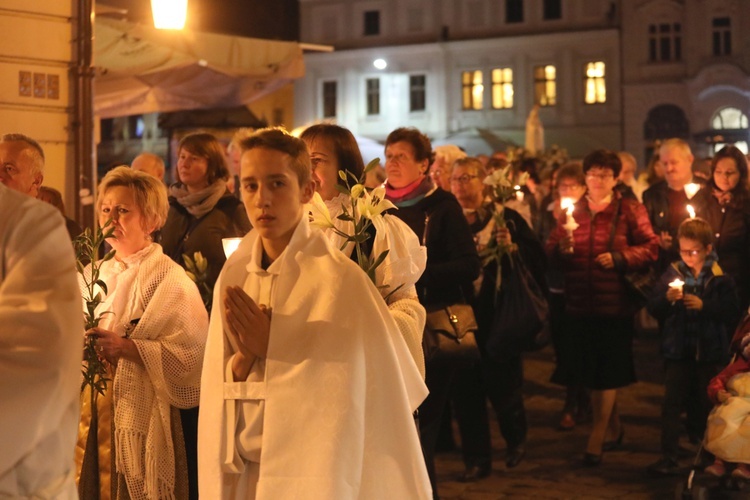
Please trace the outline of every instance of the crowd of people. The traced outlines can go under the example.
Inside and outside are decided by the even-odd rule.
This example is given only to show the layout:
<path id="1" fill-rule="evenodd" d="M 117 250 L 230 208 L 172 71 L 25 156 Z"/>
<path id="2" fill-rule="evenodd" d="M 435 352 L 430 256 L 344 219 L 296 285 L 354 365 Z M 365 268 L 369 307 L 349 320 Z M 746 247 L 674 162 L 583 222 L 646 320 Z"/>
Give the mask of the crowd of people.
<path id="1" fill-rule="evenodd" d="M 746 157 L 734 145 L 715 153 L 707 180 L 694 175 L 691 147 L 679 138 L 663 141 L 641 180 L 632 154 L 593 150 L 579 162 L 543 165 L 535 157 L 509 163 L 506 153 L 474 158 L 454 145 L 433 148 L 428 137 L 415 128 L 397 128 L 384 141 L 385 183 L 368 192 L 362 184 L 369 175 L 351 131 L 333 124 L 308 127 L 298 138 L 276 128 L 239 132 L 227 149 L 207 132 L 185 135 L 178 145 L 174 185 L 164 185 L 164 160 L 148 152 L 108 172 L 99 185 L 95 208 L 99 226 L 111 228 L 108 254 L 99 262 L 75 262 L 72 241 L 81 230 L 65 216 L 60 194 L 44 186 L 44 151 L 34 139 L 17 133 L 0 137 L 0 323 L 14 326 L 0 334 L 0 399 L 14 409 L 0 412 L 0 441 L 11 444 L 0 459 L 0 496 L 122 499 L 201 498 L 439 498 L 435 458 L 448 421 L 456 419 L 465 469 L 458 480 L 479 481 L 493 470 L 489 407 L 495 413 L 506 448 L 505 467 L 514 468 L 525 458 L 528 429 L 523 394 L 523 353 L 542 337 L 526 342 L 500 342 L 512 297 L 503 288 L 521 274 L 542 292 L 556 364 L 552 379 L 565 393 L 558 424 L 561 432 L 590 421 L 589 438 L 580 447 L 584 466 L 599 467 L 606 452 L 621 447 L 625 433 L 616 393 L 636 381 L 633 354 L 634 316 L 645 308 L 659 325 L 665 370 L 660 459 L 646 468 L 653 474 L 678 474 L 682 412 L 688 439 L 706 442 L 708 473 L 750 479 L 750 454 L 745 454 L 741 376 L 748 372 L 750 322 L 745 316 L 750 300 L 750 192 Z M 475 358 L 438 358 L 422 346 L 427 317 L 454 304 L 470 304 L 475 320 Z M 106 375 L 104 388 L 81 384 L 80 365 L 84 339 L 92 339 Z M 509 199 L 494 198 L 488 185 L 499 177 L 518 192 Z M 243 238 L 235 252 L 227 256 L 222 242 L 227 238 Z M 192 259 L 206 261 L 200 289 Z M 97 302 L 80 298 L 91 282 L 98 292 Z M 83 313 L 100 318 L 84 332 Z M 529 310 L 512 311 L 522 322 Z"/>

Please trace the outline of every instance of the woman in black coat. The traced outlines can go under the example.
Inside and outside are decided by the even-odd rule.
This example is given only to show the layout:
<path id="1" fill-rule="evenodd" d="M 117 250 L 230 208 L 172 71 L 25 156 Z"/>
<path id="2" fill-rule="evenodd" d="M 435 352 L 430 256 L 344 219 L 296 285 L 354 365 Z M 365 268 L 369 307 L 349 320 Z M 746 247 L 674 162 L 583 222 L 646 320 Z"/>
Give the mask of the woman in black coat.
<path id="1" fill-rule="evenodd" d="M 707 220 L 714 232 L 715 242 L 715 250 L 718 256 L 720 265 L 723 271 L 734 278 L 740 297 L 740 304 L 744 311 L 750 301 L 750 195 L 748 191 L 748 166 L 744 155 L 736 146 L 729 145 L 721 149 L 712 159 L 710 182 L 707 187 L 711 190 L 711 196 L 706 197 L 706 203 L 699 212 L 699 216 Z"/>

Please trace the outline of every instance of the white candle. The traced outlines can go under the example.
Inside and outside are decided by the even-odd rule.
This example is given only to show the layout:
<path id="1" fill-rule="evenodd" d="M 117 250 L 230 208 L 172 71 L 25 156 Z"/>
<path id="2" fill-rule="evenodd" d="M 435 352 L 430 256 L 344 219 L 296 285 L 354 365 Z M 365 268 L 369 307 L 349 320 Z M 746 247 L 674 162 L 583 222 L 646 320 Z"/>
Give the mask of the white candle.
<path id="1" fill-rule="evenodd" d="M 242 239 L 241 237 L 235 237 L 231 238 L 223 238 L 222 241 L 223 248 L 226 258 L 228 258 L 235 252 L 239 245 Z"/>
<path id="2" fill-rule="evenodd" d="M 514 188 L 516 192 L 515 193 L 516 198 L 519 202 L 523 202 L 525 194 L 521 191 L 521 186 L 517 185 Z"/>
<path id="3" fill-rule="evenodd" d="M 696 216 L 696 214 L 694 209 L 689 203 L 686 207 L 687 210 L 691 219 L 694 219 Z"/>
<path id="4" fill-rule="evenodd" d="M 580 226 L 575 220 L 573 216 L 574 204 L 574 200 L 571 198 L 562 198 L 560 204 L 562 209 L 566 210 L 566 222 L 563 227 L 568 233 L 568 234 L 572 236 L 573 232 Z"/>
<path id="5" fill-rule="evenodd" d="M 673 281 L 669 283 L 669 287 L 675 289 L 679 289 L 681 292 L 683 289 L 684 282 L 678 278 Z"/>
<path id="6" fill-rule="evenodd" d="M 689 183 L 684 186 L 684 190 L 686 195 L 689 200 L 693 198 L 695 195 L 700 189 L 700 184 L 694 183 Z"/>

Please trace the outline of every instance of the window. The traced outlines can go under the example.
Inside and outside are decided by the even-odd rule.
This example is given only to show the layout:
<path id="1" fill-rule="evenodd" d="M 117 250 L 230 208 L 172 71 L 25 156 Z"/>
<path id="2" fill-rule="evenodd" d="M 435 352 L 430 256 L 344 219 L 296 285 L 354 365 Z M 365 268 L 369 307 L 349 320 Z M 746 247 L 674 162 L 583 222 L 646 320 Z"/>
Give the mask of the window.
<path id="1" fill-rule="evenodd" d="M 713 151 L 717 152 L 722 148 L 728 144 L 733 144 L 746 154 L 748 153 L 747 131 L 748 127 L 748 117 L 738 108 L 727 107 L 720 110 L 713 116 L 711 123 L 713 130 L 723 133 L 717 134 L 722 140 L 718 141 L 713 144 Z"/>
<path id="2" fill-rule="evenodd" d="M 523 0 L 506 0 L 506 23 L 519 23 L 523 22 Z"/>
<path id="3" fill-rule="evenodd" d="M 479 110 L 483 108 L 483 87 L 482 72 L 478 70 L 462 72 L 462 109 L 467 110 Z"/>
<path id="4" fill-rule="evenodd" d="M 658 62 L 681 61 L 681 23 L 662 23 L 649 25 L 649 62 Z"/>
<path id="5" fill-rule="evenodd" d="M 561 0 L 544 0 L 543 5 L 543 20 L 557 20 L 562 18 L 562 13 Z"/>
<path id="6" fill-rule="evenodd" d="M 495 109 L 507 109 L 513 107 L 513 98 L 514 94 L 513 87 L 513 70 L 509 68 L 492 69 L 492 107 Z"/>
<path id="7" fill-rule="evenodd" d="M 322 98 L 323 106 L 323 118 L 335 118 L 337 114 L 337 81 L 325 81 L 323 84 L 323 100 Z"/>
<path id="8" fill-rule="evenodd" d="M 729 17 L 721 17 L 719 18 L 714 18 L 712 22 L 713 28 L 713 36 L 712 40 L 713 44 L 713 55 L 718 56 L 731 55 L 731 23 Z"/>
<path id="9" fill-rule="evenodd" d="M 364 11 L 364 35 L 369 36 L 380 35 L 380 11 Z"/>
<path id="10" fill-rule="evenodd" d="M 605 66 L 605 62 L 597 61 L 597 62 L 588 62 L 585 69 L 585 102 L 588 104 L 602 103 L 606 102 Z"/>
<path id="11" fill-rule="evenodd" d="M 409 79 L 410 97 L 410 112 L 424 111 L 426 108 L 426 75 L 410 75 Z"/>
<path id="12" fill-rule="evenodd" d="M 556 103 L 556 67 L 552 65 L 538 66 L 534 68 L 534 82 L 535 104 L 542 106 L 554 106 Z"/>
<path id="13" fill-rule="evenodd" d="M 367 104 L 367 115 L 380 115 L 380 80 L 376 78 L 366 80 Z"/>

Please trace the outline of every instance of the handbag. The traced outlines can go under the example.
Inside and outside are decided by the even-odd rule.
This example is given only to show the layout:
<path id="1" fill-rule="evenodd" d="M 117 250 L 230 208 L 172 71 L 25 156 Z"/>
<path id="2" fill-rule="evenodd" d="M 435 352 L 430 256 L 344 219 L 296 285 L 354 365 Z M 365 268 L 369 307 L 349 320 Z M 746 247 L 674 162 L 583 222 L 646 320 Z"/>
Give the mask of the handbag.
<path id="1" fill-rule="evenodd" d="M 653 289 L 658 281 L 659 277 L 653 266 L 649 266 L 643 269 L 625 271 L 622 276 L 628 288 L 631 297 L 636 304 L 643 307 L 647 302 Z M 617 224 L 620 213 L 621 202 L 618 200 L 615 216 L 612 225 L 608 248 L 612 249 Z"/>
<path id="2" fill-rule="evenodd" d="M 549 343 L 549 306 L 543 291 L 529 271 L 518 252 L 509 255 L 511 267 L 509 275 L 504 278 L 501 292 L 498 296 L 499 308 L 493 318 L 486 345 L 487 355 L 496 360 L 501 360 L 512 356 L 516 356 L 525 351 L 539 350 Z"/>
<path id="3" fill-rule="evenodd" d="M 472 307 L 467 304 L 456 303 L 451 305 L 440 307 L 428 312 L 423 337 L 423 348 L 425 356 L 425 360 L 431 363 L 440 362 L 471 362 L 479 360 L 480 355 L 476 339 L 477 324 Z"/>

